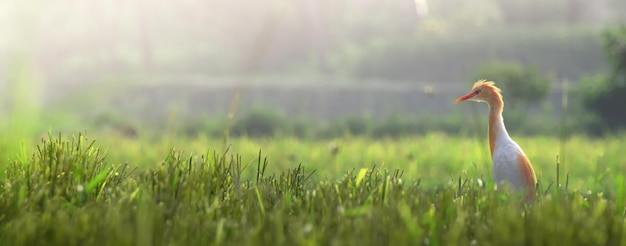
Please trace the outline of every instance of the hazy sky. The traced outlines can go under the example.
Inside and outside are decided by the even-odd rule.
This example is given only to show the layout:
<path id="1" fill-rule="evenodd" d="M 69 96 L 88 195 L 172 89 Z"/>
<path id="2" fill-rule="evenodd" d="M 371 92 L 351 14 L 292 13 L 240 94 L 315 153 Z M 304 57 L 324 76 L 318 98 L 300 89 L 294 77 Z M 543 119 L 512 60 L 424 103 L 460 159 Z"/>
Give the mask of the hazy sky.
<path id="1" fill-rule="evenodd" d="M 431 31 L 433 35 L 462 35 L 457 33 L 509 22 L 515 24 L 512 14 L 505 15 L 507 8 L 519 9 L 518 13 L 526 18 L 540 20 L 546 16 L 566 16 L 565 9 L 581 12 L 582 23 L 596 23 L 610 16 L 609 0 L 580 3 L 579 10 L 567 7 L 565 0 L 541 1 L 499 0 L 440 0 L 436 1 L 408 0 L 383 3 L 372 0 L 348 0 L 344 1 L 318 0 L 278 0 L 261 2 L 245 0 L 220 1 L 216 0 L 183 0 L 175 1 L 153 0 L 66 0 L 48 1 L 26 0 L 6 0 L 0 2 L 0 52 L 0 72 L 6 73 L 20 57 L 36 75 L 50 81 L 85 83 L 107 76 L 148 72 L 157 76 L 232 76 L 240 72 L 260 70 L 279 73 L 305 71 L 321 59 L 323 64 L 315 67 L 321 73 L 334 62 L 344 64 L 358 58 L 357 50 L 361 46 L 413 38 L 415 33 Z M 544 13 L 534 9 L 540 1 Z"/>
<path id="2" fill-rule="evenodd" d="M 595 31 L 626 13 L 622 0 L 573 1 L 569 0 L 411 0 L 381 2 L 377 0 L 273 0 L 263 1 L 241 0 L 59 0 L 51 1 L 29 0 L 0 0 L 0 90 L 7 90 L 7 85 L 17 85 L 49 98 L 66 91 L 73 85 L 82 86 L 115 82 L 136 83 L 157 80 L 180 84 L 191 78 L 200 83 L 237 81 L 228 78 L 257 73 L 293 83 L 309 81 L 326 82 L 336 78 L 362 83 L 368 79 L 383 81 L 403 80 L 412 82 L 435 81 L 464 81 L 478 63 L 491 57 L 500 57 L 526 62 L 541 61 L 544 69 L 560 74 L 580 74 L 579 67 L 589 68 L 592 73 L 601 67 L 601 52 Z M 231 93 L 218 101 L 201 101 L 221 109 L 230 103 Z M 543 47 L 540 40 L 549 39 L 559 44 Z M 411 105 L 408 100 L 398 98 L 398 105 Z M 316 106 L 318 102 L 316 97 L 307 103 Z M 130 95 L 129 104 L 138 105 Z M 290 105 L 271 95 L 280 104 Z M 246 99 L 253 103 L 255 99 L 249 95 Z M 421 91 L 419 86 L 411 90 Z"/>

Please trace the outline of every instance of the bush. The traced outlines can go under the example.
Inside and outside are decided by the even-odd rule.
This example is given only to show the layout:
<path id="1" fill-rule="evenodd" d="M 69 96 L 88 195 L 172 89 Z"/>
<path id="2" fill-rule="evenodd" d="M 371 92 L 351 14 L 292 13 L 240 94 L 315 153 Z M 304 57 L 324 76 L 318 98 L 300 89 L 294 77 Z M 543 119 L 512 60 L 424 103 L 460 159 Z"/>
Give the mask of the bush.
<path id="1" fill-rule="evenodd" d="M 286 117 L 281 113 L 272 109 L 264 109 L 258 108 L 246 112 L 237 118 L 231 123 L 225 118 L 221 117 L 193 116 L 178 120 L 173 130 L 170 125 L 160 126 L 149 126 L 141 127 L 141 135 L 154 137 L 162 135 L 168 131 L 176 131 L 184 137 L 197 137 L 201 135 L 211 138 L 221 138 L 227 129 L 232 137 L 244 136 L 254 138 L 285 136 L 290 136 L 302 139 L 327 139 L 348 136 L 364 136 L 376 138 L 393 138 L 409 136 L 418 136 L 433 132 L 440 132 L 457 135 L 476 134 L 476 128 L 467 128 L 466 124 L 478 124 L 479 130 L 484 130 L 482 122 L 469 121 L 460 114 L 451 114 L 445 117 L 433 117 L 427 114 L 408 114 L 400 112 L 393 112 L 383 118 L 373 118 L 368 115 L 350 115 L 323 122 L 305 117 Z M 518 117 L 512 117 L 509 110 L 506 115 L 507 125 L 511 125 L 512 132 L 523 134 L 534 135 L 538 134 L 545 135 L 556 133 L 557 122 L 552 119 L 553 113 L 548 110 L 544 109 L 533 112 L 533 118 L 525 119 Z M 569 122 L 571 129 L 581 129 L 593 126 L 597 134 L 599 129 L 596 121 L 585 112 L 577 112 L 576 119 Z M 121 121 L 120 126 L 128 123 Z M 125 128 L 115 129 L 120 131 Z"/>
<path id="2" fill-rule="evenodd" d="M 373 128 L 374 128 L 372 119 L 366 115 L 351 115 L 353 116 L 348 116 L 329 122 L 325 127 L 321 128 L 317 128 L 317 136 L 323 138 L 331 138 L 343 136 L 347 134 L 350 135 L 367 135 L 371 134 Z"/>
<path id="3" fill-rule="evenodd" d="M 221 120 L 212 120 L 208 117 L 204 116 L 198 117 L 192 117 L 186 118 L 182 123 L 181 130 L 184 135 L 192 137 L 196 137 L 199 135 L 206 135 L 214 137 L 217 136 L 221 136 L 222 132 L 217 130 L 221 127 Z"/>
<path id="4" fill-rule="evenodd" d="M 626 97 L 623 96 L 626 94 L 626 25 L 613 28 L 609 28 L 603 33 L 604 48 L 606 55 L 612 66 L 612 70 L 608 76 L 599 76 L 583 80 L 580 87 L 585 108 L 595 113 L 601 118 L 602 122 L 611 129 L 623 128 L 626 124 L 626 111 L 623 110 L 623 106 L 626 105 Z"/>
<path id="5" fill-rule="evenodd" d="M 373 137 L 397 137 L 410 134 L 417 134 L 424 133 L 425 131 L 422 124 L 419 124 L 419 121 L 413 120 L 397 115 L 391 115 L 385 122 L 379 123 L 373 132 Z"/>
<path id="6" fill-rule="evenodd" d="M 296 137 L 301 139 L 305 139 L 309 138 L 313 136 L 315 131 L 313 121 L 302 118 L 298 118 L 298 119 L 293 120 L 290 125 L 291 125 L 289 132 L 291 134 Z"/>
<path id="7" fill-rule="evenodd" d="M 514 62 L 491 61 L 486 63 L 481 66 L 477 74 L 475 75 L 474 80 L 483 79 L 494 81 L 497 86 L 501 88 L 507 99 L 507 103 L 515 105 L 525 104 L 532 105 L 544 100 L 550 91 L 550 86 L 551 78 L 546 75 L 539 74 L 534 67 L 526 67 Z"/>
<path id="8" fill-rule="evenodd" d="M 414 37 L 401 40 L 393 40 L 385 39 L 370 41 L 340 49 L 332 55 L 335 62 L 332 66 L 341 66 L 350 70 L 345 73 L 362 78 L 379 78 L 403 81 L 412 81 L 417 78 L 423 81 L 444 81 L 449 82 L 465 80 L 473 75 L 480 64 L 476 62 L 489 57 L 501 60 L 513 60 L 525 64 L 535 64 L 541 72 L 559 71 L 559 77 L 577 80 L 586 74 L 597 73 L 605 66 L 600 47 L 601 40 L 596 31 L 592 29 L 582 28 L 557 31 L 553 28 L 547 28 L 508 29 L 498 28 L 487 31 L 468 33 L 460 40 L 457 35 L 443 36 L 435 36 L 424 34 L 418 34 Z"/>
<path id="9" fill-rule="evenodd" d="M 241 136 L 243 135 L 253 137 L 273 136 L 283 129 L 285 129 L 286 124 L 286 120 L 284 116 L 278 112 L 271 110 L 257 108 L 252 110 L 241 118 L 235 121 L 231 129 L 231 133 L 235 136 Z"/>

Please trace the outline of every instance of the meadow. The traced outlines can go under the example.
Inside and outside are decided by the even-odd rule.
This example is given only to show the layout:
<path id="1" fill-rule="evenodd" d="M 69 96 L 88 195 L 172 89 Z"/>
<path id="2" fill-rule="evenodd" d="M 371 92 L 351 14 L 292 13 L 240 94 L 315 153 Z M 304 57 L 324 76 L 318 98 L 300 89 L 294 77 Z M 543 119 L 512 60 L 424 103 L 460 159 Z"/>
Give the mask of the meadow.
<path id="1" fill-rule="evenodd" d="M 0 245 L 440 245 L 626 245 L 626 133 L 613 134 L 594 114 L 604 110 L 619 118 L 622 87 L 625 29 L 599 29 L 609 21 L 590 12 L 610 12 L 611 19 L 622 19 L 623 7 L 577 1 L 515 1 L 429 1 L 428 15 L 422 15 L 413 2 L 348 1 L 340 4 L 329 1 L 274 1 L 242 4 L 212 1 L 189 1 L 146 4 L 140 1 L 112 5 L 110 1 L 40 5 L 23 1 L 0 1 L 7 14 L 2 15 L 0 54 L 6 54 L 0 74 L 6 74 L 0 93 Z M 485 124 L 479 124 L 480 113 L 455 106 L 456 112 L 444 113 L 457 95 L 453 84 L 467 86 L 484 64 L 514 61 L 514 65 L 534 66 L 551 80 L 537 77 L 534 70 L 497 69 L 507 77 L 495 80 L 562 82 L 560 92 L 545 100 L 527 99 L 535 107 L 518 106 L 507 119 L 512 135 L 532 161 L 538 180 L 535 201 L 523 202 L 523 195 L 493 185 Z M 247 105 L 262 105 L 264 97 L 305 117 L 301 119 L 269 112 L 241 115 Z M 394 113 L 389 119 L 354 116 L 326 125 L 308 119 L 342 117 L 362 110 L 367 112 Z M 248 89 L 264 81 L 271 84 L 284 81 L 289 91 Z M 313 94 L 306 84 L 323 82 L 340 85 Z M 380 79 L 391 94 L 367 85 Z M 569 81 L 593 86 L 567 91 Z M 333 93 L 352 84 L 355 90 Z M 181 109 L 180 127 L 176 123 L 177 108 Z"/>
<path id="2" fill-rule="evenodd" d="M 0 244 L 7 245 L 626 245 L 625 183 L 626 159 L 623 155 L 625 137 L 621 135 L 597 139 L 574 135 L 563 141 L 553 137 L 533 137 L 513 136 L 524 149 L 534 165 L 539 181 L 536 200 L 529 204 L 521 202 L 522 196 L 492 185 L 488 150 L 484 139 L 431 133 L 421 136 L 376 139 L 350 136 L 325 140 L 303 140 L 288 137 L 260 138 L 222 138 L 165 136 L 161 138 L 130 138 L 113 133 L 90 135 L 48 134 L 32 147 L 24 146 L 19 153 L 6 153 L 0 185 Z"/>

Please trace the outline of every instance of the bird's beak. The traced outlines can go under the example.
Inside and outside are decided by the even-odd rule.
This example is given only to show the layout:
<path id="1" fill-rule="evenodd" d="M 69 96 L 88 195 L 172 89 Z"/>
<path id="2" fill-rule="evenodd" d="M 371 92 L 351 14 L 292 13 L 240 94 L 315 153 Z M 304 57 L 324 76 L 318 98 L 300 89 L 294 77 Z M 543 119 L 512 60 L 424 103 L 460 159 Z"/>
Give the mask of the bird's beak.
<path id="1" fill-rule="evenodd" d="M 473 97 L 477 95 L 478 94 L 475 90 L 474 92 L 471 92 L 461 97 L 457 98 L 454 102 L 454 103 L 458 103 L 459 102 L 464 101 Z"/>

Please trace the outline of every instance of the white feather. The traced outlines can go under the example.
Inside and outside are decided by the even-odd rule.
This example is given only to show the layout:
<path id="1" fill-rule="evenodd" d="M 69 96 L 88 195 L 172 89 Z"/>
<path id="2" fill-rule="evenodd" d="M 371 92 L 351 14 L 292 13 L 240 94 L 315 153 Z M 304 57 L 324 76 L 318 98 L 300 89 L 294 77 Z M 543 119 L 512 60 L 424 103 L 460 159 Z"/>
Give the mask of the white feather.
<path id="1" fill-rule="evenodd" d="M 496 136 L 492 159 L 494 183 L 501 185 L 509 185 L 516 190 L 521 190 L 524 186 L 524 180 L 520 171 L 518 161 L 520 153 L 523 153 L 519 145 L 511 139 L 506 130 L 502 121 L 499 121 L 495 127 L 499 132 Z"/>

